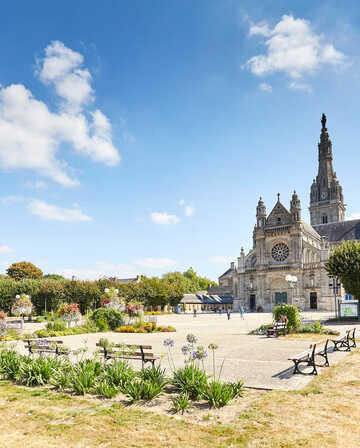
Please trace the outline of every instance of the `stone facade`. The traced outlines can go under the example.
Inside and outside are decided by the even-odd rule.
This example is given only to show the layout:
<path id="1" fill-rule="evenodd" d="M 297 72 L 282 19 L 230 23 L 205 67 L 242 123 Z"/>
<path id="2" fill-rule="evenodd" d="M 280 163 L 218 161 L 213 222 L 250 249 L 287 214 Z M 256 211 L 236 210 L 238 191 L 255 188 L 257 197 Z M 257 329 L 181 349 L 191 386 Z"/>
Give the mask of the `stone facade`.
<path id="1" fill-rule="evenodd" d="M 324 267 L 331 249 L 345 239 L 360 239 L 360 220 L 345 221 L 345 208 L 342 188 L 333 169 L 332 145 L 327 132 L 325 115 L 322 115 L 322 126 L 318 151 L 319 157 L 318 174 L 311 187 L 310 198 L 310 209 L 311 225 L 302 220 L 300 200 L 294 190 L 288 210 L 281 202 L 279 193 L 276 203 L 269 215 L 260 196 L 256 211 L 256 222 L 253 233 L 253 246 L 247 255 L 242 248 L 240 256 L 219 279 L 219 286 L 223 288 L 231 288 L 234 301 L 234 310 L 238 310 L 241 304 L 247 310 L 256 310 L 260 307 L 265 311 L 271 311 L 274 306 L 283 302 L 297 305 L 301 309 L 313 309 L 334 311 L 335 303 L 334 290 L 328 286 L 334 281 L 328 277 Z M 340 287 L 337 298 L 344 297 L 344 291 Z M 289 276 L 296 277 L 297 281 L 293 282 Z"/>

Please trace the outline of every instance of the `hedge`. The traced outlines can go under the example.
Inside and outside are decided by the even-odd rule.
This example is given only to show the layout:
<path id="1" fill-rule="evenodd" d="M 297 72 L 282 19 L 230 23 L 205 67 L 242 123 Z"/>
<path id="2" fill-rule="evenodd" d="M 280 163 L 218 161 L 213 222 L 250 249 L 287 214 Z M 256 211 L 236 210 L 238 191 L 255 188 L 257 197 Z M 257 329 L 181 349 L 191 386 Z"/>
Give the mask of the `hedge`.
<path id="1" fill-rule="evenodd" d="M 41 314 L 44 310 L 46 301 L 47 311 L 56 310 L 61 302 L 78 303 L 81 311 L 83 313 L 92 308 L 103 290 L 99 286 L 96 282 L 84 281 L 60 280 L 41 280 L 25 279 L 18 281 L 8 278 L 0 279 L 0 310 L 10 313 L 16 294 L 26 293 L 30 295 L 34 308 L 33 314 Z"/>

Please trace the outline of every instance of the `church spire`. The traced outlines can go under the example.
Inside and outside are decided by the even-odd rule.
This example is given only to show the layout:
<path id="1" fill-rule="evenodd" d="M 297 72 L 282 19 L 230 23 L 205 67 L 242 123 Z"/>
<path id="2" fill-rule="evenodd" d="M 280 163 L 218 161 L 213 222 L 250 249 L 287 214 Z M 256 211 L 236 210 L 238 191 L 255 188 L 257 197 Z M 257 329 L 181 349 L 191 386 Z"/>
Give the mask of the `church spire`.
<path id="1" fill-rule="evenodd" d="M 260 196 L 256 210 L 257 226 L 259 228 L 261 228 L 265 226 L 266 216 L 266 207 L 263 201 L 261 196 Z"/>
<path id="2" fill-rule="evenodd" d="M 300 221 L 301 219 L 301 204 L 297 194 L 295 190 L 294 191 L 290 204 L 290 211 L 294 222 Z"/>
<path id="3" fill-rule="evenodd" d="M 321 119 L 322 128 L 321 129 L 320 140 L 318 144 L 318 174 L 311 187 L 310 200 L 310 212 L 312 225 L 324 224 L 330 222 L 344 221 L 345 206 L 343 199 L 342 188 L 336 176 L 333 166 L 332 143 L 330 139 L 326 125 L 327 121 L 326 115 L 323 113 Z"/>

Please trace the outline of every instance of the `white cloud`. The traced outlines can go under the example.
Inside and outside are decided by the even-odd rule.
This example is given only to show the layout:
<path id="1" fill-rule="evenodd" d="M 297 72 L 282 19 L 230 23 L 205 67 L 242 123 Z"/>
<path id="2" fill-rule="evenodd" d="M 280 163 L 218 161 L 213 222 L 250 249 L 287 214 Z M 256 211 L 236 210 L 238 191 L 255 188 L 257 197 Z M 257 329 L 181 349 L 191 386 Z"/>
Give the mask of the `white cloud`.
<path id="1" fill-rule="evenodd" d="M 233 261 L 233 257 L 227 256 L 214 256 L 210 258 L 209 261 L 213 263 L 229 263 Z"/>
<path id="2" fill-rule="evenodd" d="M 188 216 L 192 216 L 195 212 L 196 211 L 195 207 L 188 205 L 186 205 L 185 208 L 185 215 Z"/>
<path id="3" fill-rule="evenodd" d="M 126 264 L 116 264 L 100 262 L 92 266 L 85 267 L 69 268 L 63 269 L 58 271 L 65 277 L 70 278 L 75 277 L 82 280 L 96 280 L 103 277 L 132 278 L 138 274 L 137 273 L 134 267 L 130 265 Z"/>
<path id="4" fill-rule="evenodd" d="M 0 253 L 2 254 L 6 253 L 10 253 L 13 252 L 13 249 L 7 246 L 0 246 Z"/>
<path id="5" fill-rule="evenodd" d="M 261 90 L 265 92 L 271 93 L 272 91 L 272 86 L 270 84 L 263 82 L 264 83 L 260 83 L 259 88 Z"/>
<path id="6" fill-rule="evenodd" d="M 45 50 L 45 57 L 39 62 L 38 71 L 40 80 L 53 87 L 61 100 L 57 113 L 50 111 L 48 105 L 34 98 L 31 92 L 21 84 L 13 84 L 6 87 L 0 87 L 0 166 L 4 169 L 27 169 L 32 170 L 65 186 L 73 186 L 78 184 L 78 180 L 70 176 L 68 164 L 56 156 L 63 144 L 70 144 L 74 150 L 80 154 L 90 157 L 93 161 L 103 163 L 109 166 L 114 166 L 120 161 L 120 157 L 112 142 L 112 134 L 111 125 L 107 117 L 99 110 L 90 110 L 88 106 L 93 99 L 94 93 L 90 84 L 91 77 L 87 69 L 82 68 L 83 56 L 66 47 L 60 42 L 54 41 Z"/>
<path id="7" fill-rule="evenodd" d="M 45 83 L 49 84 L 53 84 L 58 95 L 62 98 L 64 102 L 62 106 L 66 109 L 70 109 L 76 113 L 81 109 L 83 105 L 93 100 L 93 90 L 91 86 L 91 75 L 87 69 L 82 69 L 83 60 L 83 56 L 79 53 L 72 50 L 59 41 L 54 41 L 45 48 L 45 57 L 40 65 L 39 74 L 40 79 Z"/>
<path id="8" fill-rule="evenodd" d="M 55 205 L 49 204 L 44 201 L 40 200 L 31 200 L 28 206 L 29 211 L 34 215 L 40 216 L 43 220 L 53 220 L 66 222 L 85 221 L 90 221 L 93 219 L 83 213 L 79 208 L 63 208 Z"/>
<path id="9" fill-rule="evenodd" d="M 45 182 L 41 181 L 29 181 L 25 183 L 25 187 L 30 189 L 37 190 L 37 191 L 46 189 L 47 186 Z"/>
<path id="10" fill-rule="evenodd" d="M 23 196 L 19 195 L 7 195 L 9 196 L 0 197 L 0 203 L 4 205 L 8 205 L 11 204 L 24 202 L 25 198 Z"/>
<path id="11" fill-rule="evenodd" d="M 304 91 L 310 93 L 312 92 L 312 90 L 311 86 L 305 83 L 300 82 L 296 81 L 292 81 L 289 85 L 289 88 L 293 90 L 297 90 Z"/>
<path id="12" fill-rule="evenodd" d="M 150 214 L 152 221 L 158 224 L 165 225 L 173 224 L 177 224 L 180 220 L 179 219 L 176 215 L 172 215 L 165 212 L 154 212 Z"/>
<path id="13" fill-rule="evenodd" d="M 143 258 L 145 259 L 137 260 L 135 263 L 136 265 L 147 268 L 158 269 L 163 269 L 168 268 L 177 264 L 176 260 L 171 259 L 167 258 Z"/>
<path id="14" fill-rule="evenodd" d="M 270 36 L 272 32 L 269 27 L 269 25 L 265 22 L 260 22 L 256 24 L 251 24 L 249 31 L 249 36 L 257 35 L 261 35 L 266 37 Z"/>
<path id="15" fill-rule="evenodd" d="M 343 53 L 335 49 L 333 45 L 325 41 L 325 37 L 321 34 L 317 34 L 313 31 L 309 22 L 303 19 L 296 19 L 290 15 L 284 15 L 272 30 L 266 23 L 255 24 L 250 27 L 250 35 L 260 35 L 266 37 L 265 44 L 267 48 L 266 53 L 254 56 L 247 61 L 246 66 L 250 69 L 252 73 L 258 76 L 279 72 L 283 72 L 293 79 L 299 78 L 306 74 L 313 73 L 323 65 L 338 66 L 344 64 L 346 58 Z"/>

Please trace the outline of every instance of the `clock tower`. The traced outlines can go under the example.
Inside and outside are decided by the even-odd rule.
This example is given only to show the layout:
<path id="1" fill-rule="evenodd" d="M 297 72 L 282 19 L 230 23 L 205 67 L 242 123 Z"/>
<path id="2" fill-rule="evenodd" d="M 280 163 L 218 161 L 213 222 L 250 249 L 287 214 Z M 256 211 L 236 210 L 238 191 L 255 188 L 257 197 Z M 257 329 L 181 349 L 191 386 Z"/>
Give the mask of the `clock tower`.
<path id="1" fill-rule="evenodd" d="M 322 126 L 319 145 L 318 143 L 318 175 L 313 181 L 311 188 L 310 199 L 310 217 L 312 226 L 334 222 L 344 221 L 345 213 L 345 206 L 343 197 L 342 188 L 333 169 L 332 144 L 327 131 L 326 124 L 326 117 L 324 113 L 321 120 Z"/>

